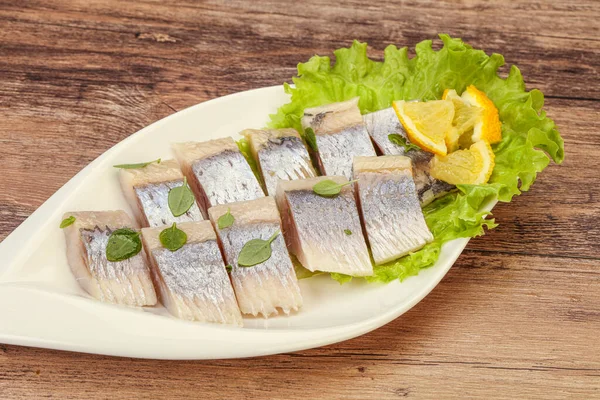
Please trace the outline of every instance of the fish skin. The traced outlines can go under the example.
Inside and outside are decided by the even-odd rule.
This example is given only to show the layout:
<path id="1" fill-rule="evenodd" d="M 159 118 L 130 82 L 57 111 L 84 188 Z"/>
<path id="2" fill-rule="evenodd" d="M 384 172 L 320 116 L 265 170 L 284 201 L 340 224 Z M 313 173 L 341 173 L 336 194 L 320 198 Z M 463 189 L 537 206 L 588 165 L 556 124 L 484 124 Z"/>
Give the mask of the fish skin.
<path id="1" fill-rule="evenodd" d="M 412 175 L 410 158 L 403 156 L 381 156 L 379 157 L 355 157 L 354 162 L 354 171 L 358 192 L 358 196 L 363 222 L 374 261 L 378 265 L 394 260 L 419 249 L 434 239 L 427 225 L 419 201 Z"/>
<path id="2" fill-rule="evenodd" d="M 240 133 L 249 141 L 254 158 L 257 160 L 269 196 L 274 196 L 276 193 L 277 184 L 279 180 L 289 180 L 300 179 L 317 176 L 316 172 L 311 162 L 310 156 L 301 137 L 295 129 L 257 130 L 249 129 Z"/>
<path id="3" fill-rule="evenodd" d="M 354 156 L 374 156 L 376 153 L 359 110 L 358 105 L 359 97 L 346 101 L 313 108 L 305 109 L 302 123 L 303 129 L 312 128 L 315 134 L 318 149 L 317 158 L 322 175 L 342 175 L 351 180 L 352 174 L 352 161 Z"/>
<path id="4" fill-rule="evenodd" d="M 174 222 L 178 223 L 192 221 L 199 221 L 204 219 L 196 201 L 186 213 L 178 217 L 174 217 L 168 205 L 168 197 L 170 189 L 183 185 L 183 176 L 178 163 L 174 160 L 165 160 L 160 163 L 152 163 L 145 167 L 137 169 L 120 169 L 120 181 L 123 192 L 140 225 L 153 227 L 166 225 L 170 225 Z"/>
<path id="5" fill-rule="evenodd" d="M 77 212 L 65 213 L 64 218 L 75 216 L 75 222 L 64 229 L 67 247 L 67 255 L 70 267 L 78 283 L 91 295 L 97 299 L 104 302 L 130 306 L 148 306 L 155 305 L 157 301 L 156 294 L 146 262 L 143 251 L 128 259 L 117 262 L 111 262 L 106 259 L 106 245 L 111 234 L 114 230 L 122 228 L 135 228 L 135 224 L 124 211 L 102 211 L 98 212 Z"/>
<path id="6" fill-rule="evenodd" d="M 387 108 L 363 116 L 368 132 L 376 146 L 383 155 L 404 155 L 411 158 L 414 166 L 413 171 L 414 180 L 419 198 L 422 206 L 425 206 L 434 200 L 455 189 L 455 186 L 449 184 L 431 177 L 429 173 L 430 168 L 429 163 L 434 155 L 425 151 L 413 149 L 407 152 L 403 147 L 389 141 L 388 134 L 400 134 L 409 144 L 410 142 L 393 108 Z"/>
<path id="7" fill-rule="evenodd" d="M 212 206 L 234 202 L 251 200 L 266 196 L 251 168 L 232 138 L 228 137 L 199 143 L 193 142 L 174 144 L 173 148 L 186 176 L 200 203 L 205 217 L 207 217 L 207 211 Z"/>
<path id="8" fill-rule="evenodd" d="M 237 325 L 242 327 L 242 319 L 231 284 L 222 257 L 214 230 L 210 221 L 179 223 L 177 227 L 187 234 L 188 239 L 185 245 L 174 252 L 162 247 L 160 243 L 159 236 L 163 228 L 143 228 L 142 233 L 145 248 L 150 262 L 153 279 L 162 301 L 171 314 L 178 318 L 186 320 Z"/>
<path id="9" fill-rule="evenodd" d="M 252 239 L 269 239 L 276 231 L 281 230 L 280 216 L 274 200 L 271 196 L 251 201 L 234 203 L 214 207 L 209 210 L 211 220 L 216 229 L 227 263 L 232 266 L 231 278 L 240 309 L 243 314 L 262 315 L 265 319 L 281 310 L 286 314 L 299 309 L 302 305 L 302 297 L 295 272 L 282 233 L 278 235 L 271 244 L 272 254 L 268 260 L 260 264 L 250 267 L 240 267 L 237 263 L 239 253 L 245 244 Z M 218 228 L 217 221 L 220 216 L 229 211 L 236 218 L 232 226 L 222 229 Z"/>
<path id="10" fill-rule="evenodd" d="M 175 217 L 171 211 L 168 204 L 168 197 L 170 190 L 183 185 L 183 180 L 178 181 L 164 182 L 157 184 L 151 184 L 141 187 L 134 188 L 136 194 L 146 222 L 145 226 L 155 227 L 185 222 L 198 221 L 204 220 L 202 214 L 196 202 L 193 203 L 189 210 L 181 216 Z"/>
<path id="11" fill-rule="evenodd" d="M 311 271 L 335 272 L 355 276 L 368 276 L 374 274 L 366 242 L 364 238 L 359 215 L 352 185 L 344 186 L 338 196 L 330 198 L 319 196 L 311 188 L 321 180 L 330 179 L 338 183 L 349 182 L 344 176 L 329 176 L 292 181 L 281 181 L 278 186 L 277 199 L 283 217 L 286 240 L 291 251 L 305 268 Z M 349 236 L 343 231 L 349 229 L 353 233 Z"/>

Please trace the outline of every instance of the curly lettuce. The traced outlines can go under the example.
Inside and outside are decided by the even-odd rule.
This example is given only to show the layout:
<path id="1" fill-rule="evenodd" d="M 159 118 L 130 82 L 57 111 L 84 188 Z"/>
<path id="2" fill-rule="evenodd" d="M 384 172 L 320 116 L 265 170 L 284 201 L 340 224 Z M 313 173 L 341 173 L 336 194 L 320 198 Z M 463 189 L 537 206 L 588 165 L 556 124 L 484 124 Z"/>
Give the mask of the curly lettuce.
<path id="1" fill-rule="evenodd" d="M 444 46 L 438 51 L 432 49 L 432 41 L 426 40 L 416 45 L 416 56 L 408 58 L 408 50 L 391 45 L 385 49 L 383 61 L 370 60 L 367 55 L 367 44 L 354 41 L 351 47 L 334 50 L 335 64 L 327 56 L 314 56 L 307 62 L 298 65 L 298 76 L 293 79 L 294 86 L 284 84 L 286 93 L 291 94 L 291 101 L 279 108 L 276 114 L 271 115 L 270 127 L 277 128 L 293 127 L 302 132 L 300 120 L 305 108 L 347 100 L 360 95 L 359 107 L 363 114 L 390 107 L 394 100 L 427 100 L 440 99 L 446 87 L 462 93 L 468 85 L 474 85 L 491 99 L 498 109 L 502 126 L 503 140 L 493 146 L 496 165 L 488 183 L 484 185 L 459 185 L 459 191 L 447 195 L 424 208 L 424 214 L 435 240 L 420 250 L 398 260 L 374 268 L 374 275 L 367 280 L 387 282 L 418 274 L 420 269 L 434 265 L 438 258 L 442 243 L 458 238 L 482 235 L 486 229 L 492 229 L 497 225 L 482 208 L 487 202 L 495 200 L 509 202 L 512 197 L 530 189 L 537 176 L 552 160 L 559 165 L 564 160 L 564 143 L 554 123 L 542 109 L 544 101 L 543 94 L 537 90 L 526 91 L 522 75 L 516 66 L 512 66 L 507 78 L 501 78 L 497 72 L 504 63 L 504 57 L 498 54 L 487 55 L 484 51 L 474 49 L 460 39 L 440 34 Z M 337 273 L 331 276 L 341 282 L 346 282 L 351 278 Z"/>

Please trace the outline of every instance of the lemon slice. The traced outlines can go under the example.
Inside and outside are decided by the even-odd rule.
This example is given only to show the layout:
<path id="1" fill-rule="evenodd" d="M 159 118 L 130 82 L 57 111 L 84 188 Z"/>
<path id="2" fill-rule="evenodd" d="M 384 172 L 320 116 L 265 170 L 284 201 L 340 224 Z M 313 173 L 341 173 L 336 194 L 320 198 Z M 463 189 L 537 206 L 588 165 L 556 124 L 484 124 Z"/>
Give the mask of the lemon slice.
<path id="1" fill-rule="evenodd" d="M 407 134 L 409 140 L 420 147 L 424 150 L 439 155 L 447 155 L 447 147 L 445 141 L 446 136 L 452 128 L 452 123 L 454 116 L 454 106 L 450 100 L 436 100 L 425 102 L 413 102 L 397 101 L 393 102 L 394 109 Z"/>
<path id="2" fill-rule="evenodd" d="M 454 104 L 455 112 L 452 124 L 453 128 L 446 137 L 446 143 L 449 153 L 458 150 L 460 144 L 466 142 L 469 144 L 465 148 L 469 147 L 475 124 L 483 118 L 483 108 L 469 104 L 466 100 L 460 97 L 454 89 L 450 90 L 446 89 L 442 97 L 443 100 L 450 100 Z M 467 136 L 461 141 L 463 135 Z"/>
<path id="3" fill-rule="evenodd" d="M 490 145 L 487 141 L 478 141 L 472 145 L 467 149 L 456 151 L 446 156 L 440 156 L 436 155 L 430 162 L 430 173 L 432 177 L 446 182 L 452 184 L 482 184 L 488 181 L 494 168 L 494 154 Z"/>
<path id="4" fill-rule="evenodd" d="M 498 110 L 492 101 L 482 92 L 472 85 L 470 85 L 463 93 L 461 97 L 463 99 L 469 104 L 473 106 L 481 107 L 483 111 L 481 118 L 476 122 L 473 128 L 472 142 L 476 142 L 481 140 L 485 140 L 491 144 L 499 142 L 502 138 L 501 127 Z"/>

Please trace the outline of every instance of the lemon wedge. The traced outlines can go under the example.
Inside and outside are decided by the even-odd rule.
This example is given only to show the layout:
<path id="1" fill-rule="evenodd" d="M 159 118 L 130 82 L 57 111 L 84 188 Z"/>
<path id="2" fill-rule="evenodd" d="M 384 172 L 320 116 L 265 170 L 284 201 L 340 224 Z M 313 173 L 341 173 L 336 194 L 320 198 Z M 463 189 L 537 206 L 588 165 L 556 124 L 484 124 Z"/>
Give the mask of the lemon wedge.
<path id="1" fill-rule="evenodd" d="M 452 129 L 452 122 L 454 118 L 454 106 L 451 100 L 437 100 L 425 102 L 413 102 L 397 101 L 393 102 L 394 109 L 407 134 L 409 140 L 426 151 L 443 156 L 447 154 L 446 137 Z"/>
<path id="2" fill-rule="evenodd" d="M 490 144 L 486 141 L 478 141 L 470 146 L 468 149 L 458 150 L 445 156 L 436 155 L 430 162 L 430 173 L 433 178 L 441 180 L 451 184 L 482 184 L 487 182 L 491 175 L 495 165 L 494 159 L 495 157 Z"/>
<path id="3" fill-rule="evenodd" d="M 471 84 L 463 93 L 461 97 L 463 100 L 472 106 L 480 107 L 483 111 L 481 116 L 474 125 L 471 140 L 474 143 L 481 140 L 484 140 L 492 144 L 500 142 L 502 138 L 501 125 L 498 110 L 492 101 L 488 98 L 486 94 L 479 90 Z"/>
<path id="4" fill-rule="evenodd" d="M 454 89 L 450 90 L 446 89 L 443 94 L 442 99 L 452 101 L 455 109 L 455 112 L 452 124 L 453 128 L 446 137 L 446 143 L 449 153 L 458 150 L 460 144 L 467 143 L 466 147 L 463 144 L 463 148 L 469 148 L 475 124 L 480 121 L 483 116 L 483 108 L 472 105 L 456 93 Z"/>

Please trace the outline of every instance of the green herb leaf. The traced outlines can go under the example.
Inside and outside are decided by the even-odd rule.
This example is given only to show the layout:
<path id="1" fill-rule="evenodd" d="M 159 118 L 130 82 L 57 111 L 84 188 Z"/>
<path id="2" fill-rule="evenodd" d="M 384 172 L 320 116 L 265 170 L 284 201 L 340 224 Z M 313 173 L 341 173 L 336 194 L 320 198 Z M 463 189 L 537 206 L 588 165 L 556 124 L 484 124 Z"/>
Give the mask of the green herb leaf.
<path id="1" fill-rule="evenodd" d="M 160 232 L 159 239 L 163 247 L 173 252 L 179 249 L 185 245 L 187 241 L 187 234 L 182 230 L 176 227 L 176 223 L 173 223 L 171 227 L 167 228 Z"/>
<path id="2" fill-rule="evenodd" d="M 343 187 L 351 184 L 357 181 L 356 180 L 350 181 L 343 183 L 339 184 L 332 180 L 327 179 L 319 182 L 313 186 L 313 191 L 318 195 L 324 197 L 333 197 L 338 195 Z"/>
<path id="3" fill-rule="evenodd" d="M 352 231 L 348 229 L 344 229 L 344 233 L 349 236 L 352 235 Z"/>
<path id="4" fill-rule="evenodd" d="M 225 266 L 227 272 L 231 273 L 233 268 L 232 265 L 228 264 L 227 266 L 226 264 L 226 268 Z"/>
<path id="5" fill-rule="evenodd" d="M 124 169 L 137 169 L 145 167 L 153 163 L 158 163 L 158 165 L 161 161 L 160 157 L 159 159 L 147 162 L 138 163 L 130 164 L 120 164 L 112 166 L 115 168 Z"/>
<path id="6" fill-rule="evenodd" d="M 183 185 L 170 189 L 168 196 L 168 204 L 173 216 L 177 217 L 182 215 L 186 213 L 190 208 L 194 204 L 195 200 L 193 193 L 187 183 L 187 179 L 184 177 Z"/>
<path id="7" fill-rule="evenodd" d="M 235 219 L 231 213 L 230 214 L 230 209 L 228 209 L 227 213 L 226 213 L 219 217 L 217 221 L 218 227 L 219 229 L 223 229 L 229 227 L 234 223 Z"/>
<path id="8" fill-rule="evenodd" d="M 318 150 L 316 136 L 313 129 L 309 127 L 305 129 L 305 139 L 306 141 L 312 149 L 313 151 L 317 152 Z"/>
<path id="9" fill-rule="evenodd" d="M 413 144 L 408 142 L 406 138 L 399 134 L 389 134 L 388 137 L 389 141 L 403 148 L 405 152 L 407 152 L 411 150 L 421 150 L 419 146 Z"/>
<path id="10" fill-rule="evenodd" d="M 142 245 L 139 232 L 128 228 L 124 228 L 113 231 L 108 240 L 106 250 L 106 257 L 108 261 L 115 262 L 125 260 L 138 254 L 142 250 Z"/>
<path id="11" fill-rule="evenodd" d="M 76 220 L 77 219 L 73 216 L 69 216 L 68 218 L 63 219 L 61 223 L 60 224 L 60 228 L 62 229 L 67 227 L 73 224 Z"/>
<path id="12" fill-rule="evenodd" d="M 238 265 L 242 267 L 250 267 L 265 262 L 270 258 L 272 253 L 271 244 L 280 233 L 278 229 L 268 240 L 258 239 L 253 239 L 247 242 L 242 248 L 238 257 Z"/>

